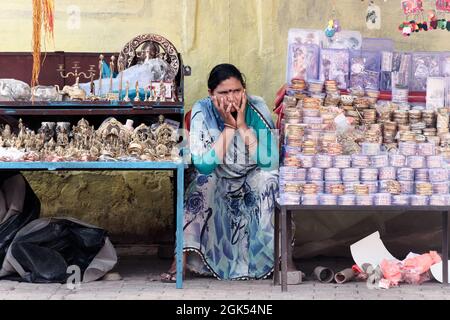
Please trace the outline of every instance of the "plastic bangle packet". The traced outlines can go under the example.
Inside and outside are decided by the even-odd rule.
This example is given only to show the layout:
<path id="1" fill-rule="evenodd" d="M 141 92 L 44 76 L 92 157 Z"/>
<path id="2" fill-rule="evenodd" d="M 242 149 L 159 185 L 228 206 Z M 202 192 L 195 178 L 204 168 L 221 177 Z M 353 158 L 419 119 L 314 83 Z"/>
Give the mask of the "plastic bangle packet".
<path id="1" fill-rule="evenodd" d="M 362 146 L 362 154 L 368 156 L 375 156 L 380 154 L 381 148 L 381 144 L 375 143 L 362 143 L 361 148 Z"/>
<path id="2" fill-rule="evenodd" d="M 407 159 L 407 166 L 413 169 L 418 169 L 425 168 L 426 166 L 426 158 L 422 156 L 408 156 Z"/>
<path id="3" fill-rule="evenodd" d="M 319 168 L 324 168 L 322 169 L 331 168 L 332 166 L 332 156 L 328 155 L 316 155 L 315 162 L 315 166 Z"/>
<path id="4" fill-rule="evenodd" d="M 306 168 L 310 168 L 314 167 L 314 162 L 315 156 L 311 155 L 299 155 L 298 158 L 301 163 L 301 167 Z"/>
<path id="5" fill-rule="evenodd" d="M 318 78 L 319 60 L 319 46 L 314 44 L 306 44 L 290 43 L 288 50 L 287 82 L 292 84 L 292 79 L 314 80 Z"/>
<path id="6" fill-rule="evenodd" d="M 293 167 L 280 167 L 280 180 L 291 181 L 295 181 L 297 178 L 297 168 Z"/>
<path id="7" fill-rule="evenodd" d="M 433 206 L 448 206 L 450 203 L 450 195 L 432 195 L 430 198 L 430 205 Z"/>
<path id="8" fill-rule="evenodd" d="M 418 182 L 428 182 L 429 180 L 429 169 L 416 169 L 415 172 L 415 181 Z"/>
<path id="9" fill-rule="evenodd" d="M 400 181 L 414 181 L 414 169 L 410 168 L 398 168 L 397 171 L 397 179 Z"/>
<path id="10" fill-rule="evenodd" d="M 390 166 L 389 165 L 389 156 L 387 155 L 378 155 L 376 156 L 372 156 L 371 159 L 371 163 L 372 167 L 377 168 L 381 168 Z"/>
<path id="11" fill-rule="evenodd" d="M 364 181 L 363 183 L 367 186 L 369 190 L 369 194 L 374 194 L 378 193 L 379 189 L 379 182 L 377 181 Z"/>
<path id="12" fill-rule="evenodd" d="M 344 182 L 345 192 L 347 194 L 351 194 L 351 195 L 355 194 L 355 190 L 354 187 L 355 185 L 359 185 L 361 183 L 358 181 L 354 182 Z"/>
<path id="13" fill-rule="evenodd" d="M 441 70 L 441 76 L 446 77 L 450 77 L 450 53 L 446 52 L 445 52 L 441 54 L 440 58 L 441 64 L 440 62 Z"/>
<path id="14" fill-rule="evenodd" d="M 280 188 L 282 192 L 287 193 L 296 193 L 300 194 L 304 185 L 303 183 L 299 182 L 280 182 Z"/>
<path id="15" fill-rule="evenodd" d="M 417 154 L 421 156 L 434 156 L 436 153 L 436 145 L 433 143 L 419 143 L 417 146 Z"/>
<path id="16" fill-rule="evenodd" d="M 433 169 L 429 169 L 429 181 L 433 183 L 436 182 L 441 182 L 448 181 L 448 170 L 444 168 L 435 168 Z"/>
<path id="17" fill-rule="evenodd" d="M 355 182 L 360 180 L 360 169 L 358 168 L 344 168 L 346 169 L 342 169 L 342 180 L 345 182 Z"/>
<path id="18" fill-rule="evenodd" d="M 414 189 L 415 185 L 413 181 L 401 181 L 399 182 L 401 190 L 400 194 L 414 194 Z"/>
<path id="19" fill-rule="evenodd" d="M 338 205 L 348 206 L 352 206 L 356 204 L 356 196 L 354 195 L 340 195 L 338 198 Z"/>
<path id="20" fill-rule="evenodd" d="M 442 156 L 428 156 L 427 159 L 427 167 L 430 168 L 442 168 L 443 164 L 443 160 Z"/>
<path id="21" fill-rule="evenodd" d="M 320 117 L 304 117 L 303 119 L 303 123 L 306 124 L 323 124 L 323 119 Z"/>
<path id="22" fill-rule="evenodd" d="M 315 194 L 306 194 L 302 196 L 301 201 L 302 205 L 311 206 L 315 206 L 319 205 L 319 195 Z"/>
<path id="23" fill-rule="evenodd" d="M 433 193 L 433 186 L 431 183 L 423 182 L 417 182 L 415 185 L 415 193 L 418 195 L 431 196 Z"/>
<path id="24" fill-rule="evenodd" d="M 378 179 L 378 169 L 374 168 L 363 168 L 360 173 L 361 179 L 361 181 L 365 182 L 368 181 L 377 181 Z"/>
<path id="25" fill-rule="evenodd" d="M 308 118 L 313 118 L 320 117 L 320 110 L 318 109 L 305 109 L 305 107 L 302 111 L 303 115 L 303 117 Z"/>
<path id="26" fill-rule="evenodd" d="M 401 206 L 405 206 L 409 205 L 410 201 L 410 196 L 408 195 L 393 195 L 392 197 L 392 201 L 393 205 Z"/>
<path id="27" fill-rule="evenodd" d="M 303 191 L 302 189 L 303 194 L 317 194 L 318 192 L 318 186 L 315 184 L 311 183 L 308 183 L 303 186 Z"/>
<path id="28" fill-rule="evenodd" d="M 397 176 L 396 175 L 397 171 L 395 167 L 384 167 L 379 169 L 379 179 L 382 180 L 395 180 Z"/>
<path id="29" fill-rule="evenodd" d="M 321 194 L 319 197 L 320 201 L 320 205 L 327 205 L 325 206 L 332 205 L 337 205 L 337 197 L 336 195 L 326 194 Z"/>
<path id="30" fill-rule="evenodd" d="M 440 74 L 440 57 L 439 53 L 423 52 L 415 52 L 412 56 L 411 71 L 410 80 L 409 84 L 411 91 L 427 91 L 427 77 L 438 77 Z"/>
<path id="31" fill-rule="evenodd" d="M 324 191 L 324 181 L 311 181 L 310 184 L 315 185 L 317 188 L 317 193 L 324 193 L 325 189 Z"/>
<path id="32" fill-rule="evenodd" d="M 301 161 L 296 157 L 285 157 L 283 162 L 284 166 L 291 167 L 300 167 L 301 165 Z"/>
<path id="33" fill-rule="evenodd" d="M 370 193 L 368 185 L 364 184 L 355 184 L 354 186 L 355 194 L 358 195 L 368 195 Z"/>
<path id="34" fill-rule="evenodd" d="M 374 205 L 379 206 L 388 206 L 392 204 L 392 195 L 388 193 L 379 193 L 374 195 Z"/>
<path id="35" fill-rule="evenodd" d="M 399 153 L 405 156 L 411 156 L 416 155 L 417 149 L 417 144 L 414 142 L 400 142 L 399 145 Z"/>
<path id="36" fill-rule="evenodd" d="M 301 195 L 297 193 L 282 193 L 280 196 L 280 202 L 285 205 L 296 205 L 300 204 L 301 200 Z"/>
<path id="37" fill-rule="evenodd" d="M 303 168 L 297 168 L 296 171 L 296 175 L 295 173 L 296 177 L 296 180 L 304 181 L 308 180 L 306 179 L 307 173 L 307 169 Z"/>
<path id="38" fill-rule="evenodd" d="M 395 154 L 391 154 L 390 157 L 390 166 L 398 168 L 404 167 L 406 164 L 406 157 L 403 155 Z"/>
<path id="39" fill-rule="evenodd" d="M 327 194 L 330 194 L 337 195 L 337 196 L 345 194 L 345 186 L 339 182 L 325 182 L 325 190 Z"/>
<path id="40" fill-rule="evenodd" d="M 344 49 L 322 49 L 320 55 L 320 68 L 319 72 L 320 74 L 319 78 L 323 81 L 330 80 L 336 80 L 339 89 L 347 89 L 349 86 L 349 81 L 348 77 L 349 73 L 349 51 Z"/>
<path id="41" fill-rule="evenodd" d="M 356 195 L 356 204 L 360 206 L 372 206 L 374 202 L 374 196 L 372 195 Z"/>
<path id="42" fill-rule="evenodd" d="M 436 183 L 432 183 L 432 187 L 434 195 L 435 194 L 443 195 L 445 194 L 449 194 L 449 183 L 447 182 L 434 182 Z"/>
<path id="43" fill-rule="evenodd" d="M 325 169 L 325 174 L 324 172 L 325 180 L 326 181 L 341 181 L 341 170 L 338 168 L 327 168 L 329 169 Z"/>
<path id="44" fill-rule="evenodd" d="M 368 168 L 370 165 L 370 160 L 369 156 L 361 155 L 353 155 L 352 158 L 352 166 L 355 168 Z"/>
<path id="45" fill-rule="evenodd" d="M 401 183 L 395 180 L 382 180 L 384 181 L 379 181 L 379 189 L 378 189 L 380 193 L 389 193 L 394 195 L 398 195 L 401 194 Z"/>
<path id="46" fill-rule="evenodd" d="M 429 196 L 413 195 L 410 198 L 410 202 L 411 206 L 425 206 L 429 205 Z"/>
<path id="47" fill-rule="evenodd" d="M 333 157 L 333 167 L 338 168 L 344 169 L 345 168 L 350 168 L 351 166 L 351 156 L 345 155 L 339 155 Z"/>
<path id="48" fill-rule="evenodd" d="M 307 171 L 307 181 L 315 181 L 324 180 L 324 173 L 323 169 L 314 167 L 313 168 L 309 168 Z"/>
<path id="49" fill-rule="evenodd" d="M 283 151 L 284 149 L 284 157 L 296 157 L 301 154 L 302 150 L 301 147 L 294 147 L 285 145 Z"/>

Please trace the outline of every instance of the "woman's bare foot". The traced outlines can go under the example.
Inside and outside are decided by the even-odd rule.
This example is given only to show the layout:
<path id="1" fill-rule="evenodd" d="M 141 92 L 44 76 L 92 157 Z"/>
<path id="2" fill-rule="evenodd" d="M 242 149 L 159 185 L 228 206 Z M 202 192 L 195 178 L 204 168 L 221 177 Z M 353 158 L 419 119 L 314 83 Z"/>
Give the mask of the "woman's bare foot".
<path id="1" fill-rule="evenodd" d="M 171 283 L 175 283 L 176 281 L 176 272 L 177 274 L 176 267 L 176 259 L 174 258 L 171 266 L 167 272 L 161 274 L 160 277 L 161 282 Z M 185 278 L 186 270 L 186 255 L 184 252 L 183 257 L 183 279 Z"/>

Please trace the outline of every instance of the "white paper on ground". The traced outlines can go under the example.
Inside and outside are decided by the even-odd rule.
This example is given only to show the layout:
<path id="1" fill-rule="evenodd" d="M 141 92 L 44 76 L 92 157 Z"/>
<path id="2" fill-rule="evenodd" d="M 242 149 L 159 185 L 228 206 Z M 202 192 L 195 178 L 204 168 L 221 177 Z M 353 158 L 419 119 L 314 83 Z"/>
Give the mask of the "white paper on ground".
<path id="1" fill-rule="evenodd" d="M 350 246 L 351 253 L 354 260 L 357 265 L 361 268 L 363 264 L 368 263 L 372 265 L 375 269 L 384 259 L 389 260 L 393 260 L 400 261 L 393 256 L 386 248 L 381 240 L 379 231 L 374 233 Z"/>
<path id="2" fill-rule="evenodd" d="M 442 274 L 443 268 L 443 262 L 441 262 L 436 264 L 432 266 L 431 267 L 431 272 L 433 276 L 438 282 L 443 283 L 443 272 Z M 450 260 L 449 262 L 449 267 L 450 265 Z M 450 271 L 450 266 L 449 269 Z"/>

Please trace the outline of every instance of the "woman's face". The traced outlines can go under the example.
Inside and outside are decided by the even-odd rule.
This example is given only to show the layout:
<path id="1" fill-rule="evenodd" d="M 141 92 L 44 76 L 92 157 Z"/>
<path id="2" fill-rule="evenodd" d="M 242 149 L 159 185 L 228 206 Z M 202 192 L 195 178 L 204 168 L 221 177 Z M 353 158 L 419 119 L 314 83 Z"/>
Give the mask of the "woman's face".
<path id="1" fill-rule="evenodd" d="M 219 102 L 222 98 L 226 109 L 231 102 L 232 105 L 231 112 L 237 111 L 238 106 L 240 106 L 242 98 L 242 93 L 244 92 L 244 88 L 241 82 L 233 77 L 223 81 L 219 84 L 215 90 L 209 92 L 211 96 L 216 96 Z"/>

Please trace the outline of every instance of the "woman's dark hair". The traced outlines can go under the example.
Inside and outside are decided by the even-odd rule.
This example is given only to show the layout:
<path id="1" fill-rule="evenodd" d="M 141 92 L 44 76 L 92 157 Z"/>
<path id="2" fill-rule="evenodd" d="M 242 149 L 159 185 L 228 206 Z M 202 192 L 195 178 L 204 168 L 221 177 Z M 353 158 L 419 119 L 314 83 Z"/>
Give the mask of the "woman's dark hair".
<path id="1" fill-rule="evenodd" d="M 220 64 L 213 68 L 209 76 L 208 82 L 208 86 L 209 90 L 214 91 L 220 83 L 231 78 L 235 78 L 240 81 L 243 87 L 246 88 L 245 76 L 232 64 Z"/>

